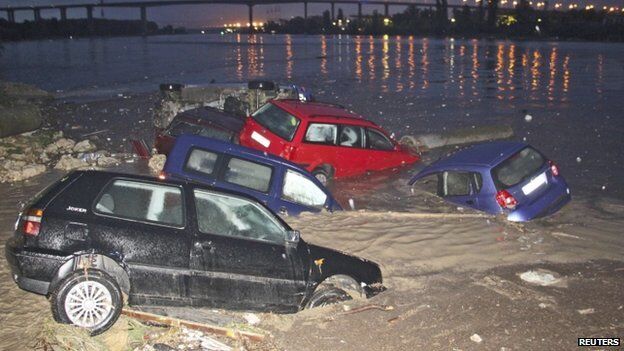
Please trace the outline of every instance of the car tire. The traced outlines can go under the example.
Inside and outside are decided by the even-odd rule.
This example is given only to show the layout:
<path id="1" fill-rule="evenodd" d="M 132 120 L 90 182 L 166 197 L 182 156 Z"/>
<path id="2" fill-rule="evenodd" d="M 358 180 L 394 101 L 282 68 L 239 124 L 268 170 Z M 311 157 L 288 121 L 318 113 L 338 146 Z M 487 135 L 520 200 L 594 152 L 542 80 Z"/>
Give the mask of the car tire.
<path id="1" fill-rule="evenodd" d="M 330 172 L 323 168 L 316 168 L 312 173 L 312 174 L 323 186 L 327 186 L 331 180 L 331 177 Z"/>
<path id="2" fill-rule="evenodd" d="M 61 282 L 50 297 L 52 313 L 55 320 L 64 323 L 72 324 L 89 330 L 91 336 L 98 335 L 109 329 L 117 320 L 121 313 L 123 302 L 120 288 L 115 280 L 104 272 L 96 270 L 87 270 L 86 272 L 81 270 L 73 273 Z"/>
<path id="3" fill-rule="evenodd" d="M 306 305 L 306 308 L 312 308 L 325 306 L 342 302 L 352 300 L 352 296 L 344 290 L 330 285 L 326 286 L 321 286 L 315 291 L 310 299 Z"/>

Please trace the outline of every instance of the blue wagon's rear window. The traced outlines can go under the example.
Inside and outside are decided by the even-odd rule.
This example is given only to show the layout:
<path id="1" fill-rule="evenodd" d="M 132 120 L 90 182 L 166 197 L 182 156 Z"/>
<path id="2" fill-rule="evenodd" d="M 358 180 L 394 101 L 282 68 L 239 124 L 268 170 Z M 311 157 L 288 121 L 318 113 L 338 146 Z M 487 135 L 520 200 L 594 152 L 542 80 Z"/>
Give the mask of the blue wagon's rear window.
<path id="1" fill-rule="evenodd" d="M 536 173 L 543 165 L 545 161 L 543 156 L 534 149 L 530 147 L 526 147 L 501 163 L 492 169 L 492 176 L 497 188 L 507 188 L 518 184 Z"/>
<path id="2" fill-rule="evenodd" d="M 252 115 L 253 119 L 268 130 L 286 140 L 292 141 L 295 133 L 300 122 L 300 120 L 285 111 L 270 103 L 267 103 Z"/>

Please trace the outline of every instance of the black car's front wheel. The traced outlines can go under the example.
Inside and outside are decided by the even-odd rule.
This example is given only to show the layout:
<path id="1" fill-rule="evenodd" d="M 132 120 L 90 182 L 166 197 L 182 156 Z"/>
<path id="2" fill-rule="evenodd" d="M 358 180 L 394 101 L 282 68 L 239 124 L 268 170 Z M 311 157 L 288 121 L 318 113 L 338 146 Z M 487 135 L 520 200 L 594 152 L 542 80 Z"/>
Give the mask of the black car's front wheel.
<path id="1" fill-rule="evenodd" d="M 64 280 L 50 296 L 52 311 L 55 320 L 76 325 L 89 330 L 92 336 L 99 334 L 110 328 L 117 320 L 121 312 L 123 302 L 120 288 L 115 280 L 104 272 L 96 270 L 76 271 Z"/>
<path id="2" fill-rule="evenodd" d="M 317 289 L 312 296 L 308 302 L 305 308 L 312 308 L 325 306 L 342 302 L 352 300 L 352 297 L 345 291 L 339 288 L 332 286 L 325 286 Z"/>

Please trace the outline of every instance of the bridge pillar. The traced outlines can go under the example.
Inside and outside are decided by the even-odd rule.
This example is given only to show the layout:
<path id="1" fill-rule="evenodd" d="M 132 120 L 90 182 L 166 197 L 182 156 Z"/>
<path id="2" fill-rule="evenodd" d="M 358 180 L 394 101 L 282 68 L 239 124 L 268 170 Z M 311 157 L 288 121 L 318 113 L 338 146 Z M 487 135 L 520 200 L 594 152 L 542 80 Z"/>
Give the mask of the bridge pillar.
<path id="1" fill-rule="evenodd" d="M 384 14 L 385 18 L 388 18 L 389 16 L 389 4 L 385 3 L 387 4 L 384 4 Z"/>
<path id="2" fill-rule="evenodd" d="M 147 10 L 146 6 L 141 6 L 140 9 L 141 23 L 142 29 L 142 33 L 143 35 L 147 34 Z"/>
<path id="3" fill-rule="evenodd" d="M 331 4 L 331 20 L 334 21 L 335 21 L 335 4 L 333 1 Z"/>
<path id="4" fill-rule="evenodd" d="M 362 20 L 362 3 L 360 2 L 358 2 L 358 22 L 361 22 Z"/>
<path id="5" fill-rule="evenodd" d="M 10 23 L 15 23 L 15 14 L 14 10 L 9 10 L 11 9 L 7 10 L 7 14 L 8 20 Z"/>
<path id="6" fill-rule="evenodd" d="M 60 7 L 59 6 L 60 16 L 61 21 L 66 21 L 67 19 L 67 8 L 65 7 Z"/>
<path id="7" fill-rule="evenodd" d="M 87 19 L 90 21 L 94 20 L 93 19 L 93 6 L 86 6 L 85 9 L 86 9 Z"/>
<path id="8" fill-rule="evenodd" d="M 248 6 L 249 10 L 249 30 L 251 33 L 254 32 L 253 21 L 253 4 L 249 4 Z"/>
<path id="9" fill-rule="evenodd" d="M 36 21 L 41 21 L 41 13 L 40 8 L 35 8 L 33 9 L 34 19 Z"/>

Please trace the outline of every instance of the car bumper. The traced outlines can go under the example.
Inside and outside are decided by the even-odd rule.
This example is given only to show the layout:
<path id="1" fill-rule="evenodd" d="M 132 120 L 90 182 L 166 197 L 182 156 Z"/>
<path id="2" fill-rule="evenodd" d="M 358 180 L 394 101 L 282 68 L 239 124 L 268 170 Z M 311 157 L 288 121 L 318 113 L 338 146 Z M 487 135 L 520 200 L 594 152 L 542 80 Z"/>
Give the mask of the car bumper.
<path id="1" fill-rule="evenodd" d="M 5 255 L 11 271 L 12 278 L 21 289 L 31 292 L 44 295 L 48 294 L 51 279 L 64 261 L 64 257 L 30 251 L 17 244 L 17 239 L 10 239 L 5 248 Z"/>
<path id="2" fill-rule="evenodd" d="M 526 221 L 550 215 L 558 211 L 563 207 L 571 200 L 570 190 L 565 182 L 562 182 L 554 186 L 545 194 L 530 204 L 522 207 L 510 213 L 507 218 L 510 221 L 518 222 L 522 221 Z"/>

